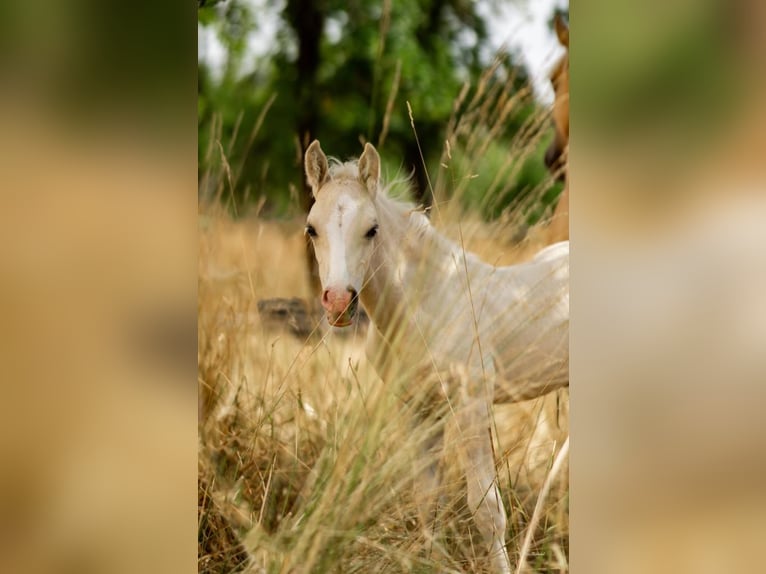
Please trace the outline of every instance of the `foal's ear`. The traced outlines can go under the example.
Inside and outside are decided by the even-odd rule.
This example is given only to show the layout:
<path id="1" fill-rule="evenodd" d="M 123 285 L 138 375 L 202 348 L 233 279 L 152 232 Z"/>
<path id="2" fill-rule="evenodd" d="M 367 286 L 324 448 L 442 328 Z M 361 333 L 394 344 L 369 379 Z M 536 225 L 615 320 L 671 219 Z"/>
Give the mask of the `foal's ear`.
<path id="1" fill-rule="evenodd" d="M 329 178 L 329 172 L 327 159 L 321 148 L 318 140 L 314 140 L 306 150 L 304 161 L 306 176 L 315 198 L 320 188 Z"/>
<path id="2" fill-rule="evenodd" d="M 554 19 L 555 30 L 559 41 L 562 46 L 569 48 L 569 25 L 564 20 L 560 12 L 557 12 Z"/>
<path id="3" fill-rule="evenodd" d="M 379 185 L 380 175 L 380 160 L 378 152 L 372 144 L 366 143 L 362 154 L 359 159 L 358 164 L 359 178 L 369 191 L 370 195 L 374 197 Z"/>

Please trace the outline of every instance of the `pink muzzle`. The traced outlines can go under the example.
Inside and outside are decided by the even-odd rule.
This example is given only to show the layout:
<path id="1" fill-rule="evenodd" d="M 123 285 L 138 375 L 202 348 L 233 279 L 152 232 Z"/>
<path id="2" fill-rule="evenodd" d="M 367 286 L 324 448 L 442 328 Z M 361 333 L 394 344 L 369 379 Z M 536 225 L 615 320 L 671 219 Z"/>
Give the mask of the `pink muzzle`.
<path id="1" fill-rule="evenodd" d="M 356 312 L 358 302 L 358 298 L 356 290 L 350 286 L 343 288 L 329 288 L 324 290 L 322 295 L 321 302 L 327 313 L 327 318 L 331 325 L 338 327 L 342 327 L 350 325 Z"/>

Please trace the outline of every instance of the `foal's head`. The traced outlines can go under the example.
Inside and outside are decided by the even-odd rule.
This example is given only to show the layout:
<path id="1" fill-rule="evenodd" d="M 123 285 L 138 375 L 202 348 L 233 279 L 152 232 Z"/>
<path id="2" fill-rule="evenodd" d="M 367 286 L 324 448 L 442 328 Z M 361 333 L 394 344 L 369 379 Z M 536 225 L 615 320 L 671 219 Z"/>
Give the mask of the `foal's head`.
<path id="1" fill-rule="evenodd" d="M 311 239 L 318 264 L 322 290 L 321 301 L 331 325 L 342 328 L 351 324 L 357 310 L 358 300 L 377 239 L 378 225 L 377 214 L 373 200 L 378 189 L 380 172 L 380 158 L 374 147 L 367 143 L 355 169 L 347 165 L 342 166 L 331 174 L 327 158 L 321 149 L 319 141 L 315 139 L 305 153 L 305 168 L 306 176 L 316 200 L 307 218 L 306 233 Z"/>
<path id="2" fill-rule="evenodd" d="M 546 152 L 545 157 L 546 166 L 553 172 L 559 172 L 564 165 L 564 158 L 569 139 L 569 27 L 558 13 L 555 18 L 555 27 L 558 39 L 561 45 L 565 47 L 567 51 L 555 67 L 550 77 L 554 89 L 555 97 L 553 108 L 553 118 L 555 130 L 555 138 Z"/>

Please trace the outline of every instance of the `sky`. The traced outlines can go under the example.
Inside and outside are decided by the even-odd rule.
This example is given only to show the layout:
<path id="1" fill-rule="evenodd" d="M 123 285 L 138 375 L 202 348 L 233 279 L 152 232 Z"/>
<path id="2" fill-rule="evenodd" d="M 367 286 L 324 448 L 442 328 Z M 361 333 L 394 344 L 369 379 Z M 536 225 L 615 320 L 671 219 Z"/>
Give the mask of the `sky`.
<path id="1" fill-rule="evenodd" d="M 541 102 L 548 105 L 553 103 L 553 92 L 548 79 L 549 72 L 563 52 L 563 48 L 559 45 L 554 32 L 548 29 L 547 23 L 555 7 L 566 7 L 569 0 L 506 0 L 506 2 L 477 0 L 477 9 L 485 18 L 488 24 L 490 50 L 494 52 L 505 45 L 520 56 L 528 71 L 536 97 Z M 274 45 L 279 23 L 279 14 L 283 8 L 283 0 L 276 2 L 268 0 L 246 0 L 258 15 L 259 28 L 249 39 L 246 61 L 255 62 L 257 58 L 267 55 Z M 212 29 L 198 26 L 198 58 L 208 63 L 215 76 L 223 67 L 226 60 L 226 52 Z M 250 70 L 241 70 L 244 74 Z"/>
<path id="2" fill-rule="evenodd" d="M 549 72 L 564 52 L 564 48 L 560 46 L 554 32 L 548 28 L 548 21 L 556 7 L 566 8 L 569 0 L 528 0 L 524 2 L 495 2 L 494 4 L 480 0 L 477 4 L 477 10 L 484 15 L 488 25 L 489 39 L 492 50 L 496 51 L 504 45 L 520 55 L 528 71 L 535 94 L 539 101 L 549 105 L 553 103 L 554 95 L 549 80 Z"/>

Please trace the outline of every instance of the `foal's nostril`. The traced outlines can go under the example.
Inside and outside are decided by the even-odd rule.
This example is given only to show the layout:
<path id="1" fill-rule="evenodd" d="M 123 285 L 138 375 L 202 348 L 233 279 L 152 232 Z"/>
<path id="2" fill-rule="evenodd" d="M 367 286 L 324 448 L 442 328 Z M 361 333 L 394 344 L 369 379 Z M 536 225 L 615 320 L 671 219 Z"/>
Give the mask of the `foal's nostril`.
<path id="1" fill-rule="evenodd" d="M 325 289 L 323 292 L 321 302 L 325 305 L 329 304 L 329 289 Z"/>
<path id="2" fill-rule="evenodd" d="M 356 309 L 358 304 L 358 293 L 353 287 L 349 285 L 346 290 L 351 294 L 351 298 L 347 306 L 347 310 L 352 316 L 356 313 Z"/>

